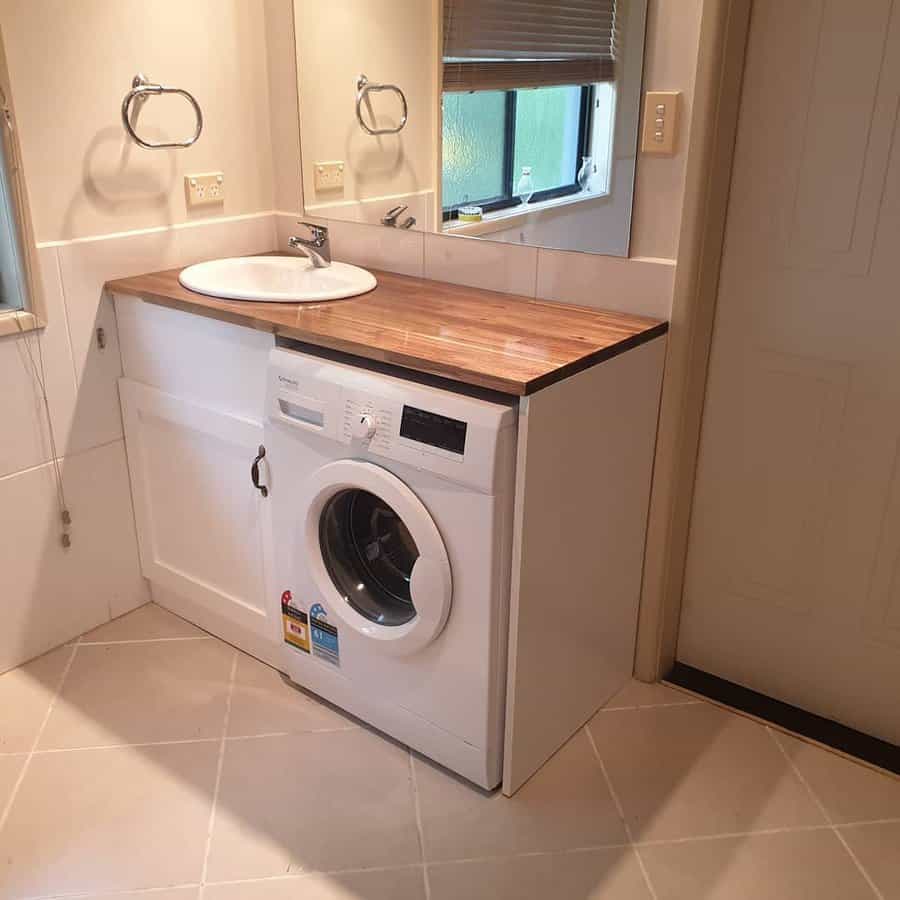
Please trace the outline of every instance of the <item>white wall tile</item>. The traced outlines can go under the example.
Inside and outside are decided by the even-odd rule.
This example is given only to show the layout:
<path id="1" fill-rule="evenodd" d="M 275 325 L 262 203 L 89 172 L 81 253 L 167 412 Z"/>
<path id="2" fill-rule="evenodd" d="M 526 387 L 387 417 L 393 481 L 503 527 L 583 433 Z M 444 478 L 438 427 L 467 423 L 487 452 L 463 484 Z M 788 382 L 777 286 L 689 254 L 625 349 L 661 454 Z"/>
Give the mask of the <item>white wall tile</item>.
<path id="1" fill-rule="evenodd" d="M 533 247 L 496 242 L 467 237 L 429 234 L 425 236 L 425 274 L 426 278 L 531 297 L 534 296 L 537 249 Z"/>
<path id="2" fill-rule="evenodd" d="M 330 235 L 333 259 L 365 267 L 376 268 L 407 275 L 421 277 L 423 272 L 423 236 L 421 232 L 332 220 L 326 220 Z M 303 234 L 303 229 L 294 229 L 290 234 Z"/>
<path id="3" fill-rule="evenodd" d="M 9 538 L 0 542 L 0 595 L 3 599 L 3 626 L 0 630 L 0 672 L 18 664 L 148 600 L 148 592 L 139 569 L 123 441 L 119 441 L 63 461 L 62 474 L 68 506 L 72 515 L 71 548 L 63 549 L 52 464 L 0 479 L 0 532 Z"/>
<path id="4" fill-rule="evenodd" d="M 171 229 L 135 233 L 61 245 L 58 250 L 78 388 L 78 396 L 66 453 L 76 452 L 114 440 L 123 436 L 118 402 L 117 381 L 122 372 L 113 303 L 103 292 L 103 284 L 110 279 L 183 266 L 206 259 L 266 252 L 275 248 L 275 230 L 271 215 L 205 222 Z M 101 351 L 96 342 L 97 327 L 103 327 L 106 337 L 106 348 Z"/>
<path id="5" fill-rule="evenodd" d="M 51 447 L 42 397 L 35 371 L 45 383 L 60 454 L 70 426 L 75 394 L 74 374 L 68 340 L 67 324 L 58 273 L 56 248 L 45 248 L 38 253 L 38 260 L 47 313 L 48 326 L 38 331 L 0 338 L 0 419 L 5 425 L 0 431 L 0 476 L 41 464 L 51 458 Z"/>
<path id="6" fill-rule="evenodd" d="M 541 249 L 538 256 L 537 297 L 580 305 L 666 319 L 670 317 L 675 268 L 673 260 L 628 259 L 589 254 Z"/>

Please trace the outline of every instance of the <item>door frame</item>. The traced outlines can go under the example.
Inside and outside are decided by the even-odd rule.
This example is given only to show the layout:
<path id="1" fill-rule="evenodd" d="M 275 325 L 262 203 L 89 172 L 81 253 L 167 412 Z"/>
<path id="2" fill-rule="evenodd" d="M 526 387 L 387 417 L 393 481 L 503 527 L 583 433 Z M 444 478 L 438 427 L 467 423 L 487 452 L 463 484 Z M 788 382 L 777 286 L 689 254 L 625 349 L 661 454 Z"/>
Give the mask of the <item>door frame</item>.
<path id="1" fill-rule="evenodd" d="M 704 0 L 703 4 L 677 264 L 647 530 L 634 675 L 644 681 L 658 681 L 669 673 L 675 660 L 695 477 L 730 188 L 752 0 Z"/>

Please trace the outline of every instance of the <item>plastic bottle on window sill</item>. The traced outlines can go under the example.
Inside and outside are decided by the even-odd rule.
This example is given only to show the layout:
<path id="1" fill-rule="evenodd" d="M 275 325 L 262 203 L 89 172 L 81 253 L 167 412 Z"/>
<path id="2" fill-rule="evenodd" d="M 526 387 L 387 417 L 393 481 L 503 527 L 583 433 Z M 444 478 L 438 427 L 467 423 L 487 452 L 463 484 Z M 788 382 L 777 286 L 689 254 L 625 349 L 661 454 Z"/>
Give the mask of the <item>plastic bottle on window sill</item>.
<path id="1" fill-rule="evenodd" d="M 587 192 L 591 190 L 591 182 L 594 172 L 592 156 L 584 156 L 582 159 L 582 165 L 577 175 L 577 181 L 582 191 Z"/>
<path id="2" fill-rule="evenodd" d="M 517 183 L 515 192 L 523 204 L 527 204 L 534 193 L 534 184 L 532 178 L 532 168 L 525 165 L 522 169 L 522 173 Z"/>

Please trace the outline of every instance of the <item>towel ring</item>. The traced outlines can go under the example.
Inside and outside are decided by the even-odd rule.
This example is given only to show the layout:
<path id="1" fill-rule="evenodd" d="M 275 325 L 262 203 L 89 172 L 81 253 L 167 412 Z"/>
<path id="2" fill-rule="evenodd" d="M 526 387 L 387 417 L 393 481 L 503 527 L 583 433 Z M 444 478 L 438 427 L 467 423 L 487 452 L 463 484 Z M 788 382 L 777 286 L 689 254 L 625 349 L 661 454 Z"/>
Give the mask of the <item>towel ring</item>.
<path id="1" fill-rule="evenodd" d="M 357 81 L 356 114 L 360 126 L 367 134 L 374 135 L 395 134 L 399 132 L 405 127 L 408 117 L 408 108 L 406 98 L 403 92 L 397 85 L 374 83 L 370 82 L 365 74 L 361 74 Z M 399 96 L 402 106 L 402 113 L 399 124 L 393 128 L 372 129 L 363 119 L 361 107 L 362 102 L 370 92 L 382 92 L 385 91 L 393 91 Z"/>
<path id="2" fill-rule="evenodd" d="M 129 136 L 140 146 L 147 149 L 162 149 L 185 148 L 194 144 L 200 136 L 203 126 L 203 118 L 202 111 L 197 101 L 188 91 L 178 88 L 151 83 L 143 74 L 139 73 L 133 77 L 132 88 L 124 97 L 121 108 L 121 116 L 124 127 Z M 150 95 L 167 94 L 178 94 L 186 98 L 193 108 L 196 116 L 196 127 L 193 136 L 184 141 L 178 142 L 164 142 L 156 143 L 143 140 L 135 131 L 130 120 L 130 110 L 132 103 L 143 104 Z"/>

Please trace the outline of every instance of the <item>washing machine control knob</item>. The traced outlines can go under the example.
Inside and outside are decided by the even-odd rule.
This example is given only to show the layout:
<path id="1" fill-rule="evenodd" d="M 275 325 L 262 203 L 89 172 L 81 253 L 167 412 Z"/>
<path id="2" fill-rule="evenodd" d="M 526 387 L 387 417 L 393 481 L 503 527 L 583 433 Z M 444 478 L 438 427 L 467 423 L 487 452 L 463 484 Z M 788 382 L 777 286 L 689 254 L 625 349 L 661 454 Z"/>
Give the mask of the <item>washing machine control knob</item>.
<path id="1" fill-rule="evenodd" d="M 372 416 L 368 415 L 363 415 L 353 421 L 352 428 L 352 435 L 355 439 L 364 440 L 368 440 L 375 436 L 376 430 L 375 422 Z"/>

